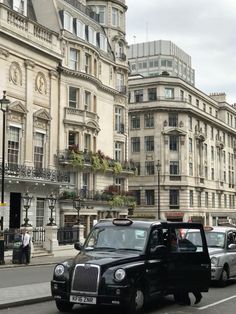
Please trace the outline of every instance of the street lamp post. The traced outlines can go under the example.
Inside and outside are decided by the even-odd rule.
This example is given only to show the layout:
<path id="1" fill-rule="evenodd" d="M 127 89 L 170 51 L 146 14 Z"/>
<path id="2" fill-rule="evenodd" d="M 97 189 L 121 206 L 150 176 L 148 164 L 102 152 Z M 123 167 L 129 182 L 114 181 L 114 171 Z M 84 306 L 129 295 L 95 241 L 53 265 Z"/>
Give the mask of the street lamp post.
<path id="1" fill-rule="evenodd" d="M 47 198 L 49 205 L 50 213 L 49 224 L 48 222 L 47 226 L 53 226 L 57 224 L 54 223 L 53 212 L 53 211 L 55 207 L 56 202 L 56 198 L 52 192 L 48 198 Z"/>
<path id="2" fill-rule="evenodd" d="M 74 208 L 77 212 L 77 221 L 76 225 L 80 225 L 80 212 L 83 202 L 81 198 L 79 197 L 75 198 L 73 200 L 73 206 Z"/>
<path id="3" fill-rule="evenodd" d="M 77 212 L 77 222 L 75 226 L 76 228 L 77 226 L 76 237 L 76 238 L 79 242 L 80 240 L 80 212 L 81 208 L 83 205 L 83 200 L 79 197 L 73 199 L 73 206 L 74 208 Z"/>
<path id="4" fill-rule="evenodd" d="M 8 104 L 11 102 L 6 98 L 6 91 L 3 91 L 3 97 L 4 98 L 0 99 L 1 108 L 0 108 L 3 113 L 3 119 L 2 138 L 2 164 L 1 175 L 2 179 L 1 192 L 1 203 L 0 205 L 4 206 L 5 205 L 4 200 L 4 187 L 5 177 L 4 179 L 5 173 L 5 138 L 6 120 L 6 112 L 8 108 Z"/>
<path id="5" fill-rule="evenodd" d="M 158 196 L 157 211 L 157 218 L 159 221 L 160 217 L 160 173 L 161 167 L 160 160 L 158 160 L 156 167 L 157 167 L 158 181 Z"/>
<path id="6" fill-rule="evenodd" d="M 23 200 L 23 206 L 25 210 L 25 213 L 24 224 L 22 224 L 22 227 L 31 227 L 32 225 L 28 223 L 29 221 L 28 215 L 28 211 L 31 205 L 31 202 L 33 197 L 28 194 L 28 193 L 27 191 L 23 197 L 22 196 Z"/>

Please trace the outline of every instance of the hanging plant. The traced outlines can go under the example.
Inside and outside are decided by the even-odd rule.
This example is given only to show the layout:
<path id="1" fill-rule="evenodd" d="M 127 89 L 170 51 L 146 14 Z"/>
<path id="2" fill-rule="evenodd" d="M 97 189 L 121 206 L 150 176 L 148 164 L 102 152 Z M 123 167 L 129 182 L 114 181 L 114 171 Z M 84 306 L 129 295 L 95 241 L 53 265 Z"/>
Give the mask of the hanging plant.
<path id="1" fill-rule="evenodd" d="M 84 157 L 83 153 L 77 152 L 79 153 L 74 153 L 76 152 L 72 151 L 70 157 L 72 166 L 77 167 L 83 168 L 84 166 Z"/>
<path id="2" fill-rule="evenodd" d="M 105 157 L 103 160 L 102 158 L 101 168 L 104 172 L 108 170 L 109 168 L 109 164 L 107 159 Z"/>
<path id="3" fill-rule="evenodd" d="M 122 172 L 123 169 L 121 163 L 116 161 L 115 163 L 114 161 L 113 169 L 115 174 L 117 175 Z"/>
<path id="4" fill-rule="evenodd" d="M 124 198 L 122 196 L 118 195 L 117 195 L 113 197 L 112 200 L 109 201 L 110 208 L 111 207 L 123 207 L 125 205 Z"/>
<path id="5" fill-rule="evenodd" d="M 93 155 L 92 158 L 92 169 L 95 171 L 97 171 L 101 169 L 101 165 L 100 160 L 98 156 L 99 155 Z"/>

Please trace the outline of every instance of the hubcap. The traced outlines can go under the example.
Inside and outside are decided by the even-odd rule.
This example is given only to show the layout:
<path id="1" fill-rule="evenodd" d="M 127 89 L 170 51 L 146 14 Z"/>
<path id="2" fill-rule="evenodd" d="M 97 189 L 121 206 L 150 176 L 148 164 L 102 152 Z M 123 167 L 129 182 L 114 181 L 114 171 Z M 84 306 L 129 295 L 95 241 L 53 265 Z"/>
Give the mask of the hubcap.
<path id="1" fill-rule="evenodd" d="M 226 270 L 223 270 L 222 277 L 222 281 L 225 282 L 226 282 L 228 278 Z"/>

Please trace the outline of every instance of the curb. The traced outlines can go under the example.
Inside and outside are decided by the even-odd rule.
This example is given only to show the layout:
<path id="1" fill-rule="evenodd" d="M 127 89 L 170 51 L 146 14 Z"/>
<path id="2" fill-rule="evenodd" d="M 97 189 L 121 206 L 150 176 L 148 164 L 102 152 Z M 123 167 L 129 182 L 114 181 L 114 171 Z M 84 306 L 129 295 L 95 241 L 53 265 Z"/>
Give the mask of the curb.
<path id="1" fill-rule="evenodd" d="M 34 264 L 27 264 L 29 265 L 21 264 L 10 264 L 0 265 L 0 269 L 5 269 L 20 267 L 31 267 L 40 266 L 44 266 L 51 265 L 59 263 L 55 261 L 56 262 L 46 262 Z"/>
<path id="2" fill-rule="evenodd" d="M 0 304 L 0 309 L 4 309 L 14 307 L 20 306 L 33 304 L 42 302 L 54 300 L 52 296 L 45 296 L 45 297 L 29 299 L 30 300 L 26 300 L 11 302 L 3 304 Z"/>

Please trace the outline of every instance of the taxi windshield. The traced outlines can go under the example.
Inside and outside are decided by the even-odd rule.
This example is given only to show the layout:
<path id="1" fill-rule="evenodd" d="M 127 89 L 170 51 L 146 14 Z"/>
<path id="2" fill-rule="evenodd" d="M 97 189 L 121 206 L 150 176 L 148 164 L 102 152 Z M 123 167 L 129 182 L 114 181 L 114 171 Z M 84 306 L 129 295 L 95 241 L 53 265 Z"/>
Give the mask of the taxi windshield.
<path id="1" fill-rule="evenodd" d="M 93 229 L 86 241 L 84 247 L 85 250 L 90 250 L 94 249 L 101 250 L 128 250 L 143 251 L 147 237 L 147 230 L 139 228 L 132 228 L 125 226 L 111 226 L 107 227 L 98 227 Z"/>

